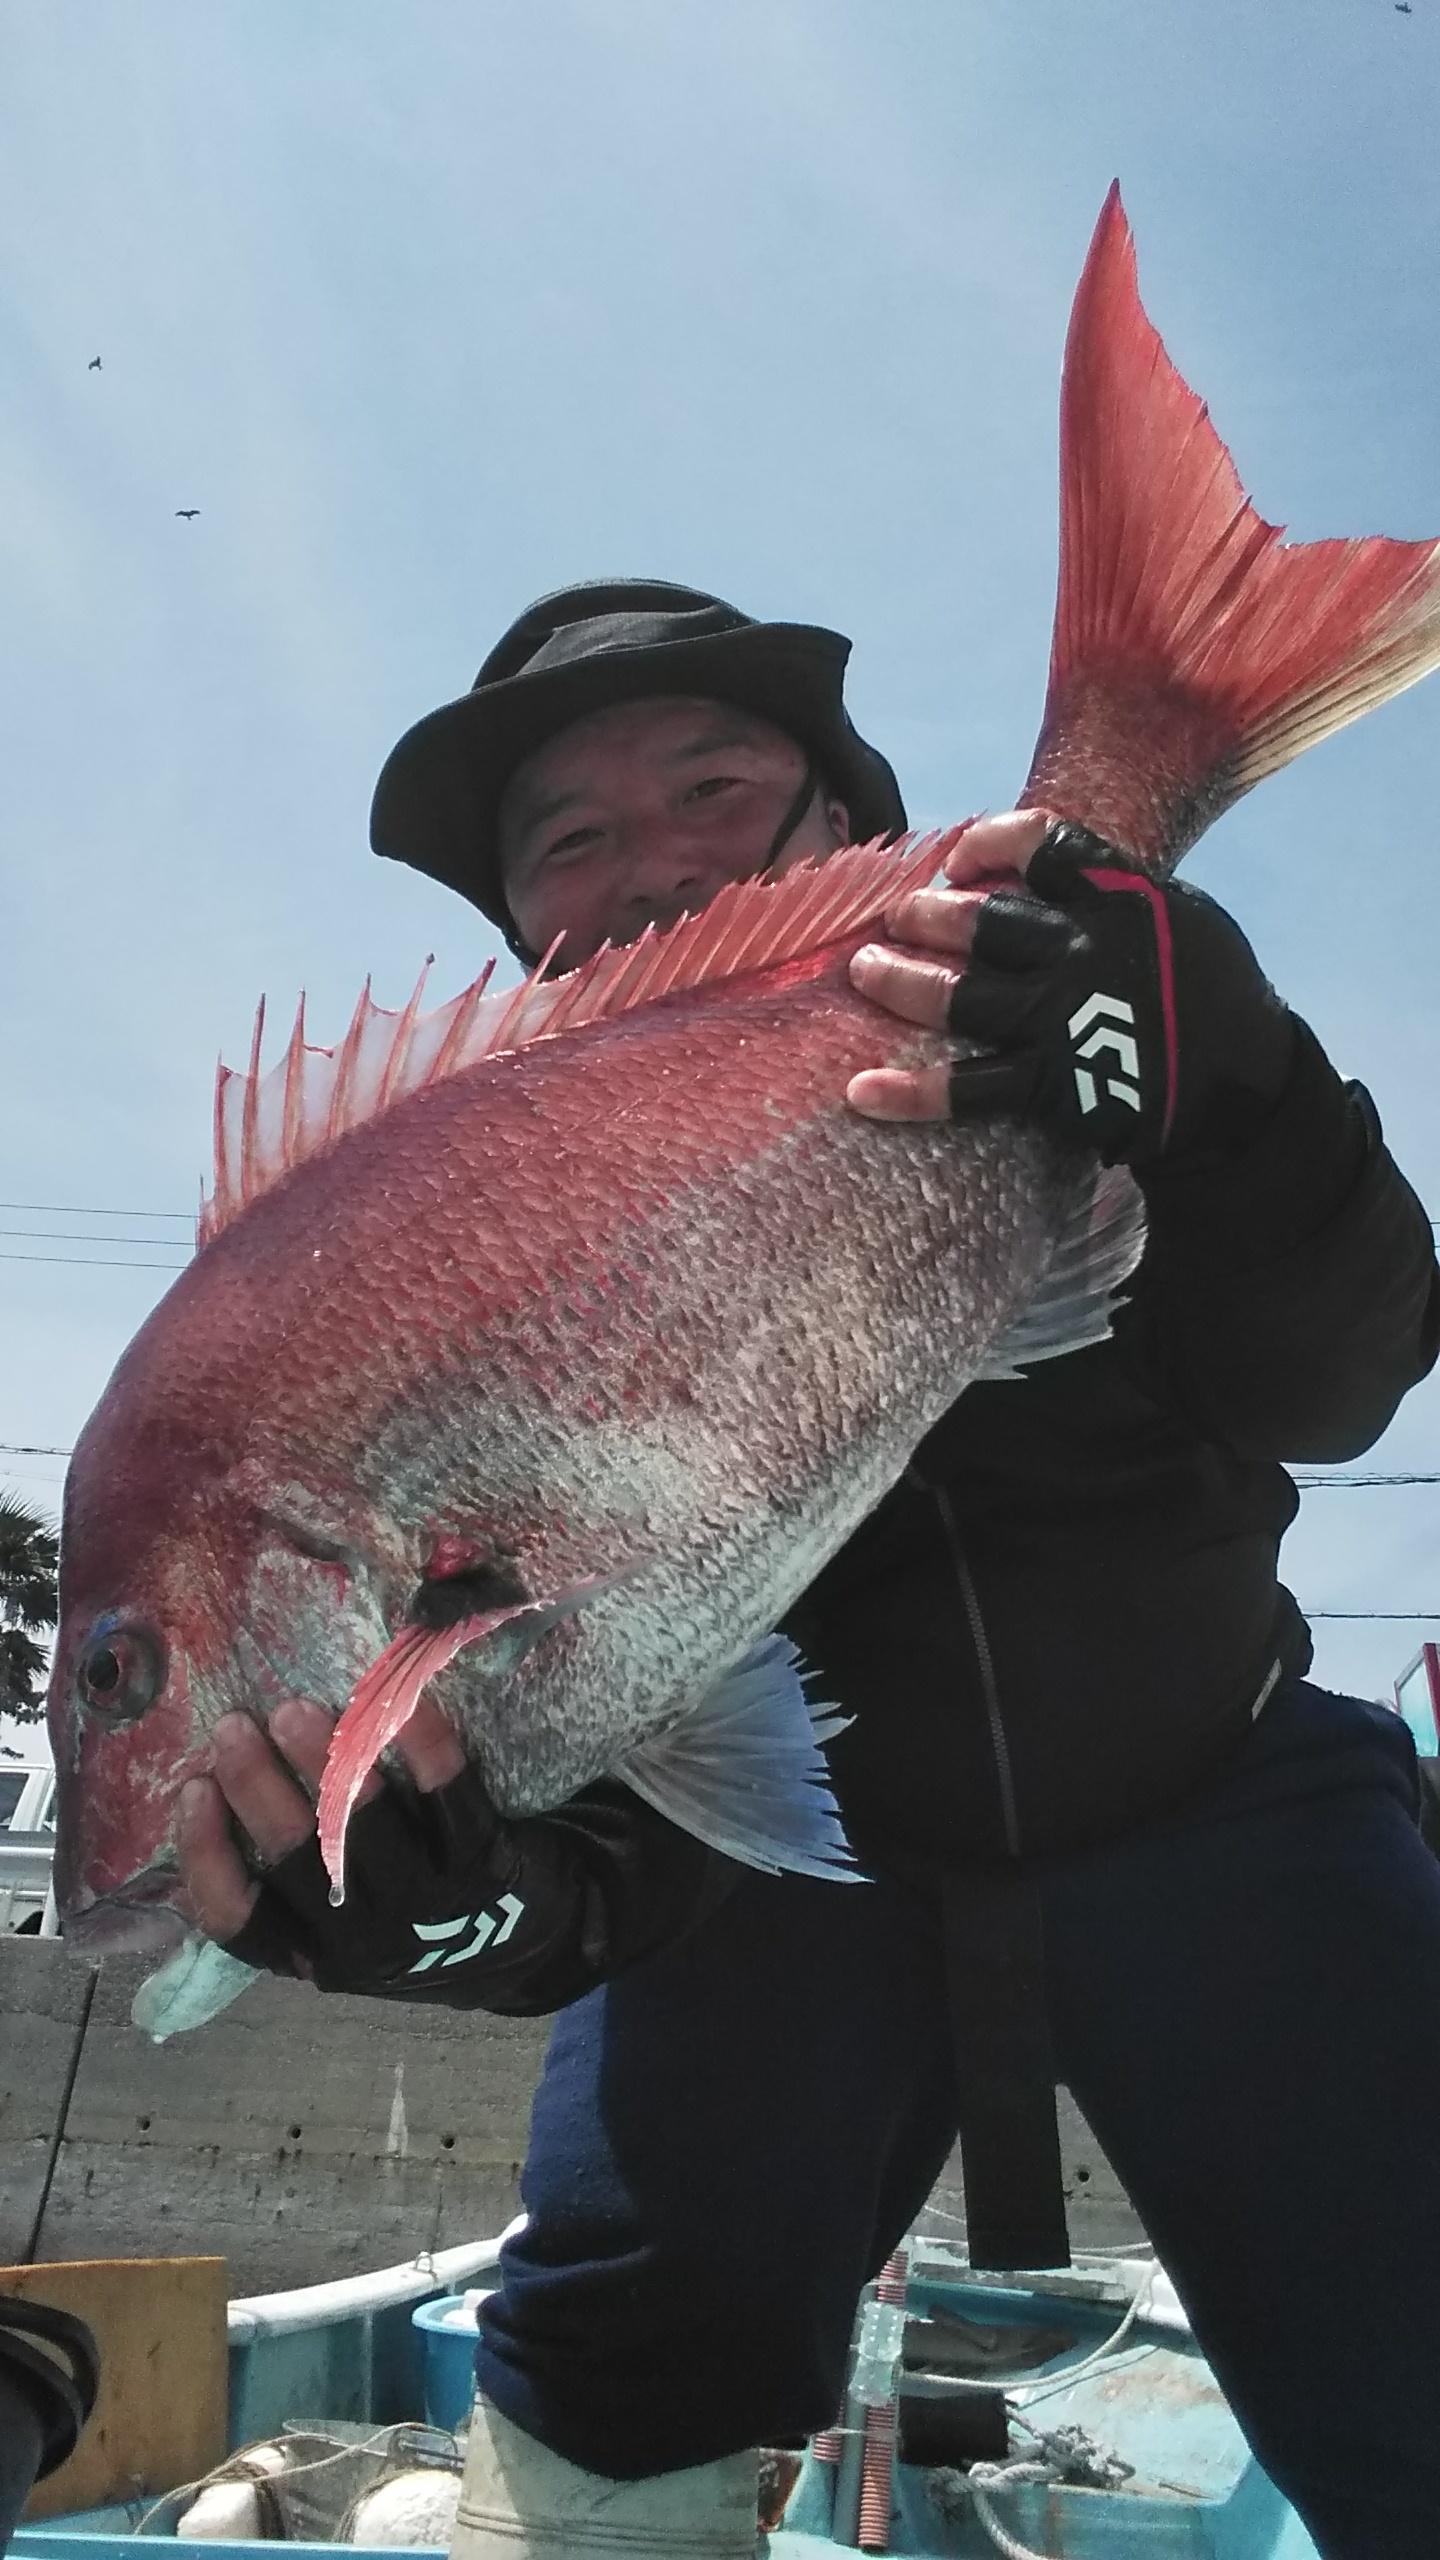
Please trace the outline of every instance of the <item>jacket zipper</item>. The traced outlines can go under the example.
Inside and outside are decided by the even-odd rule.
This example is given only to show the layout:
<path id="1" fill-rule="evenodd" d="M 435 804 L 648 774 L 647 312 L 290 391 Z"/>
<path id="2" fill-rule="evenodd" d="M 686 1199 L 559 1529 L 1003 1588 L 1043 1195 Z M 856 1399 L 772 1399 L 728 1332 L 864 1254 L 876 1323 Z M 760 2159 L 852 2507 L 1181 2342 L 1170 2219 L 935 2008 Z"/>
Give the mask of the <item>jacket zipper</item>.
<path id="1" fill-rule="evenodd" d="M 932 1494 L 943 1523 L 976 1654 L 996 1768 L 1006 1840 L 1010 1854 L 1018 1859 L 1021 1854 L 1013 1772 L 1002 1720 L 995 1667 L 974 1578 L 964 1550 L 948 1494 L 943 1487 L 928 1485 L 914 1465 L 907 1471 L 914 1483 Z"/>

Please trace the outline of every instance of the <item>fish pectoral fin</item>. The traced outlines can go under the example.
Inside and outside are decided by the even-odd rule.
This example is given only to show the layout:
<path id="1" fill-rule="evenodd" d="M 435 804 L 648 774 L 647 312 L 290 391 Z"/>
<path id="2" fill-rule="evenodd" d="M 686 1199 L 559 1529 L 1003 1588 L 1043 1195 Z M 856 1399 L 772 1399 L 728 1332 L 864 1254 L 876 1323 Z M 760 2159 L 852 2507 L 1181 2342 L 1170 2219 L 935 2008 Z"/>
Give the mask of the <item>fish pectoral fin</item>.
<path id="1" fill-rule="evenodd" d="M 146 1978 L 133 1997 L 131 2021 L 157 2043 L 202 2025 L 226 2008 L 260 1977 L 257 1971 L 213 1942 L 192 1932 L 167 1962 Z"/>
<path id="2" fill-rule="evenodd" d="M 588 1576 L 561 1593 L 493 1608 L 440 1627 L 412 1624 L 403 1628 L 359 1681 L 335 1725 L 317 1802 L 319 1842 L 335 1906 L 343 1901 L 343 1846 L 349 1819 L 362 1785 L 382 1753 L 413 1715 L 423 1689 L 466 1647 L 499 1637 L 507 1643 L 507 1664 L 620 1577 L 611 1574 Z"/>
<path id="3" fill-rule="evenodd" d="M 813 1707 L 805 1692 L 799 1654 L 786 1637 L 773 1633 L 745 1655 L 683 1721 L 629 1755 L 610 1773 L 702 1843 L 764 1873 L 796 1872 L 836 1882 L 868 1882 L 853 1860 L 819 1745 L 851 1721 L 833 1710 Z"/>
<path id="4" fill-rule="evenodd" d="M 1126 1168 L 1098 1166 L 1078 1183 L 1071 1208 L 1036 1292 L 1021 1312 L 991 1344 L 976 1374 L 977 1381 L 1013 1378 L 1029 1364 L 1097 1343 L 1110 1334 L 1118 1289 L 1134 1273 L 1144 1249 L 1146 1226 L 1143 1196 Z"/>

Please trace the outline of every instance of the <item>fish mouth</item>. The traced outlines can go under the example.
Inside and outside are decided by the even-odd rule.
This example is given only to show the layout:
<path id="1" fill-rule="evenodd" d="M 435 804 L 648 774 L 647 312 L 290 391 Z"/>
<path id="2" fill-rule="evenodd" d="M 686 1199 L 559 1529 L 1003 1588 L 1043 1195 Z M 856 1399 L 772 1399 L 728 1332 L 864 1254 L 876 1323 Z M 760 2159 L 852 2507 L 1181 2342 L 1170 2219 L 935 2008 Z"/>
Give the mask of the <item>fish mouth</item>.
<path id="1" fill-rule="evenodd" d="M 170 1898 L 178 1881 L 177 1869 L 168 1865 L 148 1868 L 115 1893 L 99 1897 L 83 1893 L 61 1913 L 61 1931 L 65 1943 L 84 1954 L 167 1954 L 178 1948 L 188 1934 L 189 1924 Z"/>

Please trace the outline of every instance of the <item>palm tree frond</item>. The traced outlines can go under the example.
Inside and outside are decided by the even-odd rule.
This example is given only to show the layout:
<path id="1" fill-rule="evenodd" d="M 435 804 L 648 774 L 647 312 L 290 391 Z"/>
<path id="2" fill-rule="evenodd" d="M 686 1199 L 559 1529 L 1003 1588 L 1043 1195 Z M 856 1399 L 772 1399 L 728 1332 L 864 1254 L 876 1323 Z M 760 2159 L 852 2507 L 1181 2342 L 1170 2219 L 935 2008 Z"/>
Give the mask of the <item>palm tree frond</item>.
<path id="1" fill-rule="evenodd" d="M 44 1687 L 48 1667 L 45 1651 L 28 1635 L 14 1627 L 0 1629 L 0 1711 L 23 1723 L 38 1721 L 44 1710 Z"/>
<path id="2" fill-rule="evenodd" d="M 53 1630 L 58 1621 L 58 1532 L 52 1520 L 16 1496 L 0 1490 L 0 1630 L 18 1632 L 24 1639 Z"/>

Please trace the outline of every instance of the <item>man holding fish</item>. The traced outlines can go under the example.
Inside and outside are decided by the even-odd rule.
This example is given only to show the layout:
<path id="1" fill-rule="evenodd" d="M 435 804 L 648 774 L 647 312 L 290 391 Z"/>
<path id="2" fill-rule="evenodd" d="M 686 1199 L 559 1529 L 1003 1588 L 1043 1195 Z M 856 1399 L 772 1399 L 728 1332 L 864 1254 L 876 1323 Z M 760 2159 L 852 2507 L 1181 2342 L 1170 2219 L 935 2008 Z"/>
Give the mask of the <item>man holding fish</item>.
<path id="1" fill-rule="evenodd" d="M 283 1357 L 323 1372 L 325 1291 L 441 1216 L 463 1175 L 454 1128 L 423 1168 L 393 1147 L 385 1200 L 285 1335 L 270 1333 L 280 1218 L 338 1167 L 303 1227 L 306 1272 L 365 1190 L 367 1133 L 466 1075 L 471 1016 L 439 1020 L 403 1100 L 419 1033 L 405 1017 L 365 1111 L 350 1102 L 367 1016 L 317 1104 L 298 1034 L 274 1112 L 253 1068 L 192 1292 L 166 1332 L 162 1387 L 136 1346 L 76 1459 L 52 1710 L 72 1807 L 62 1891 L 81 1941 L 166 1899 L 174 1852 L 136 1857 L 128 1772 L 166 1802 L 193 1923 L 235 1959 L 348 1991 L 558 2017 L 533 2121 L 520 2234 L 486 2310 L 458 2546 L 472 2560 L 529 2550 L 749 2554 L 759 2445 L 794 2442 L 834 2420 L 855 2298 L 918 2214 L 959 2132 L 975 2263 L 1050 2266 L 1066 2256 L 1052 2086 L 1069 2085 L 1127 2187 L 1251 2442 L 1330 2560 L 1418 2560 L 1440 2548 L 1440 2458 L 1429 2406 L 1440 2365 L 1440 1871 L 1418 1832 L 1414 1745 L 1389 1712 L 1309 1685 L 1309 1634 L 1275 1567 L 1297 1500 L 1284 1463 L 1349 1458 L 1371 1445 L 1440 1348 L 1440 1279 L 1425 1213 L 1386 1152 L 1374 1107 L 1276 995 L 1235 924 L 1169 871 L 1218 810 L 1305 745 L 1440 662 L 1440 565 L 1427 544 L 1281 545 L 1244 504 L 1222 447 L 1145 323 L 1113 204 L 1092 250 L 1067 357 L 1061 598 L 1045 723 L 1021 807 L 910 853 L 845 849 L 904 829 L 896 779 L 844 711 L 845 640 L 660 582 L 612 581 L 545 598 L 509 630 L 467 694 L 409 732 L 380 777 L 375 847 L 453 885 L 547 972 L 479 1050 L 542 1226 L 608 1148 L 644 1250 L 586 1281 L 586 1320 L 631 1345 L 545 1537 L 480 1544 L 456 1507 L 339 1509 L 226 1445 L 222 1505 L 198 1285 L 209 1255 L 230 1330 L 251 1328 L 267 1393 Z M 654 1186 L 677 1166 L 725 1284 L 724 1387 L 809 1474 L 736 1436 L 706 1493 L 705 1553 L 679 1558 L 665 1535 L 706 1466 L 703 1383 L 660 1284 Z M 720 1679 L 678 1724 L 629 1683 L 629 1653 L 672 1644 L 720 1589 L 738 1633 Z M 196 1616 L 182 1716 L 174 1659 L 200 1531 L 172 1516 L 177 1465 L 248 1613 L 211 1660 Z M 789 1261 L 752 1214 L 774 1122 L 805 1214 Z M 321 1700 L 284 1674 L 381 1580 L 392 1517 L 395 1563 Z M 624 1536 L 565 1542 L 602 1480 L 625 1484 Z M 153 1426 L 162 1399 L 165 1484 L 137 1475 L 115 1527 L 115 1474 Z M 556 1390 L 551 1333 L 514 1334 L 538 1415 Z M 389 1405 L 365 1427 L 395 1478 L 419 1463 Z M 846 1723 L 805 1708 L 777 1621 Z M 827 1154 L 785 1119 L 806 1077 Z M 782 1025 L 805 1021 L 781 1078 L 761 1070 Z M 547 1082 L 568 1055 L 584 1070 L 553 1118 Z M 634 1706 L 626 1731 L 591 1731 L 611 1696 Z M 1148 422 L 1120 436 L 1099 381 Z M 452 1464 L 490 1428 L 476 1408 Z"/>

